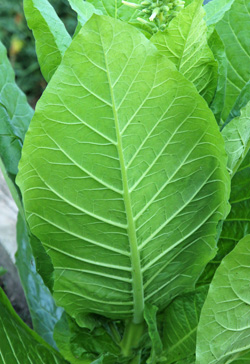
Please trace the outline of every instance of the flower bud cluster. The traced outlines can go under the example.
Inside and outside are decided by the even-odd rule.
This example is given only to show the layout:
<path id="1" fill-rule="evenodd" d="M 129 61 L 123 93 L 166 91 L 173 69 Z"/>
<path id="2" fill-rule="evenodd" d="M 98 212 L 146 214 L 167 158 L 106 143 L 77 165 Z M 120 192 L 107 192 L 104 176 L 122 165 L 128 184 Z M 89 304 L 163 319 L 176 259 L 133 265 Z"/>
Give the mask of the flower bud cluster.
<path id="1" fill-rule="evenodd" d="M 136 9 L 140 10 L 140 17 L 137 18 L 137 20 L 145 24 L 150 25 L 153 31 L 164 30 L 172 19 L 178 14 L 178 12 L 184 8 L 185 2 L 184 0 L 142 0 L 139 4 L 133 3 L 126 1 L 122 1 L 123 4 Z"/>

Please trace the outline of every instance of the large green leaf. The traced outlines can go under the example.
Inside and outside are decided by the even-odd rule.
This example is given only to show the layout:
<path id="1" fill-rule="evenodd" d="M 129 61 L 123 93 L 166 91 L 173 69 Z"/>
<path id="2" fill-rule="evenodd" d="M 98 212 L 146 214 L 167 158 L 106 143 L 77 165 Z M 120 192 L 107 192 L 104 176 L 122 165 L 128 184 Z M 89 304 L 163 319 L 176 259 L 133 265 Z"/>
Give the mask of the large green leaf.
<path id="1" fill-rule="evenodd" d="M 207 294 L 208 286 L 203 286 L 194 291 L 178 297 L 168 306 L 164 313 L 164 330 L 163 335 L 164 355 L 167 359 L 165 363 L 168 364 L 179 362 L 180 359 L 185 360 L 186 358 L 195 354 L 197 328 L 201 310 Z"/>
<path id="2" fill-rule="evenodd" d="M 203 19 L 205 13 L 202 6 L 202 0 L 194 0 L 191 4 L 182 10 L 171 22 L 164 32 L 158 32 L 150 39 L 164 55 L 168 56 L 170 60 L 174 63 L 179 71 L 189 80 L 194 83 L 198 91 L 206 100 L 209 104 L 211 102 L 215 92 L 217 83 L 217 65 L 212 52 L 208 46 L 207 41 L 207 29 L 205 21 Z"/>
<path id="3" fill-rule="evenodd" d="M 209 2 L 204 6 L 206 13 L 205 19 L 208 26 L 209 25 L 215 24 L 222 19 L 224 15 L 230 8 L 234 2 L 234 0 L 214 0 Z"/>
<path id="4" fill-rule="evenodd" d="M 30 241 L 26 225 L 21 216 L 19 214 L 17 225 L 17 233 L 18 251 L 16 255 L 16 263 L 25 293 L 31 316 L 34 330 L 45 340 L 51 345 L 55 347 L 55 343 L 53 339 L 53 333 L 55 324 L 59 320 L 62 313 L 62 309 L 57 307 L 56 306 L 52 297 L 48 289 L 37 272 L 35 263 L 30 244 Z"/>
<path id="5" fill-rule="evenodd" d="M 42 74 L 47 82 L 49 82 L 55 71 L 61 62 L 63 55 L 65 51 L 71 43 L 71 38 L 62 22 L 57 15 L 54 9 L 51 5 L 48 0 L 24 0 L 24 10 L 26 19 L 29 27 L 32 31 L 36 42 L 36 51 Z"/>
<path id="6" fill-rule="evenodd" d="M 29 105 L 25 96 L 21 90 L 17 86 L 15 82 L 15 75 L 7 56 L 5 48 L 0 41 L 0 156 L 7 172 L 13 181 L 18 169 L 17 168 L 18 163 L 21 156 L 21 151 L 23 140 L 31 119 L 33 115 L 33 111 Z"/>
<path id="7" fill-rule="evenodd" d="M 216 29 L 225 46 L 228 63 L 226 93 L 225 104 L 222 115 L 222 118 L 225 122 L 238 97 L 246 85 L 250 78 L 250 49 L 249 45 L 250 33 L 250 2 L 247 0 L 235 0 L 229 11 L 226 12 L 222 20 L 216 25 Z M 250 93 L 248 99 L 250 99 Z"/>
<path id="8" fill-rule="evenodd" d="M 250 235 L 248 235 L 240 241 L 231 253 L 226 256 L 217 270 L 209 289 L 208 295 L 202 310 L 200 320 L 198 327 L 197 342 L 197 364 L 222 364 L 230 362 L 246 349 L 250 349 L 250 298 L 249 294 L 250 276 L 250 252 L 249 248 L 250 240 Z"/>
<path id="9" fill-rule="evenodd" d="M 66 364 L 66 362 L 58 352 L 57 352 L 38 336 L 35 332 L 28 328 L 17 315 L 1 288 L 0 291 L 0 364 Z"/>
<path id="10" fill-rule="evenodd" d="M 143 310 L 145 301 L 163 309 L 174 296 L 192 288 L 204 266 L 216 253 L 215 243 L 216 225 L 224 216 L 228 195 L 229 176 L 226 172 L 226 158 L 222 138 L 213 115 L 192 84 L 173 68 L 172 63 L 158 52 L 151 42 L 133 27 L 109 17 L 94 16 L 85 25 L 67 50 L 62 62 L 38 104 L 35 115 L 25 141 L 18 179 L 23 195 L 28 222 L 32 231 L 42 242 L 52 259 L 55 269 L 54 295 L 59 306 L 63 306 L 69 314 L 77 318 L 81 313 L 92 312 L 119 319 L 133 316 L 136 324 L 143 319 Z"/>

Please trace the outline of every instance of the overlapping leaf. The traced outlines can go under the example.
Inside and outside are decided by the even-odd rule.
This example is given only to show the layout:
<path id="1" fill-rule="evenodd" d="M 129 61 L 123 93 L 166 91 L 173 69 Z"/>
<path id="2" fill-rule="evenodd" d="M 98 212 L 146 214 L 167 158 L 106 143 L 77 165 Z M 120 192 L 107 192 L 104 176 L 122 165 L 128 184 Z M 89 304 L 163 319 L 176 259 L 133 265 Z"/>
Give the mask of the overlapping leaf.
<path id="1" fill-rule="evenodd" d="M 56 306 L 49 290 L 46 286 L 37 272 L 32 250 L 30 244 L 30 240 L 25 223 L 19 214 L 17 226 L 17 233 L 18 251 L 16 257 L 16 262 L 25 293 L 30 311 L 34 330 L 46 341 L 51 345 L 55 347 L 55 343 L 53 339 L 53 333 L 55 324 L 60 318 L 62 313 L 62 309 L 57 307 Z"/>
<path id="2" fill-rule="evenodd" d="M 235 0 L 229 11 L 226 12 L 224 17 L 216 25 L 216 29 L 225 46 L 228 63 L 225 105 L 222 114 L 222 119 L 226 121 L 238 97 L 250 79 L 250 50 L 249 46 L 250 30 L 250 2 L 247 0 Z"/>
<path id="3" fill-rule="evenodd" d="M 76 318 L 83 312 L 92 312 L 118 319 L 134 316 L 135 322 L 141 322 L 145 302 L 164 308 L 174 296 L 192 287 L 201 271 L 215 253 L 215 236 L 217 221 L 223 218 L 228 192 L 228 179 L 223 141 L 213 115 L 195 89 L 150 42 L 137 29 L 111 18 L 93 16 L 76 37 L 67 51 L 62 62 L 38 104 L 37 109 L 25 142 L 18 181 L 23 193 L 27 218 L 32 231 L 43 243 L 52 259 L 55 269 L 54 295 L 58 303 Z"/>
<path id="4" fill-rule="evenodd" d="M 198 327 L 197 344 L 197 364 L 220 364 L 229 363 L 235 359 L 246 350 L 250 350 L 250 297 L 248 288 L 250 283 L 250 251 L 249 247 L 250 241 L 250 235 L 248 235 L 240 241 L 231 253 L 226 256 L 217 270 L 209 289 L 208 295 L 202 310 L 200 320 Z"/>
<path id="5" fill-rule="evenodd" d="M 1 119 L 0 128 L 0 156 L 7 172 L 13 179 L 17 172 L 17 164 L 20 158 L 23 140 L 33 114 L 33 111 L 29 105 L 25 96 L 15 83 L 15 76 L 13 70 L 7 57 L 6 50 L 0 41 L 0 121 Z"/>
<path id="6" fill-rule="evenodd" d="M 202 6 L 202 0 L 194 0 L 191 4 L 181 11 L 171 22 L 164 32 L 159 32 L 154 35 L 151 40 L 163 54 L 167 56 L 176 66 L 179 71 L 189 80 L 195 85 L 198 91 L 206 100 L 209 104 L 211 102 L 215 92 L 217 83 L 217 64 L 211 51 L 207 44 L 207 29 L 205 21 L 203 19 L 205 13 Z"/>
<path id="7" fill-rule="evenodd" d="M 138 14 L 138 10 L 127 6 L 122 3 L 122 0 L 87 0 L 87 1 L 93 5 L 94 5 L 95 9 L 100 10 L 103 14 L 111 17 L 116 19 L 120 19 L 128 22 L 133 20 L 137 18 Z M 133 3 L 137 3 L 136 4 L 140 3 L 140 0 L 134 0 Z"/>
<path id="8" fill-rule="evenodd" d="M 53 348 L 48 345 L 33 331 L 26 326 L 17 315 L 1 288 L 0 291 L 0 364 L 50 364 L 67 364 L 65 360 Z"/>
<path id="9" fill-rule="evenodd" d="M 205 18 L 207 25 L 211 25 L 215 24 L 222 19 L 224 15 L 230 8 L 234 2 L 234 0 L 214 0 L 209 2 L 204 6 L 206 13 L 206 14 Z"/>
<path id="10" fill-rule="evenodd" d="M 179 360 L 184 360 L 188 357 L 195 356 L 196 340 L 197 328 L 199 320 L 201 309 L 204 303 L 208 290 L 208 286 L 203 286 L 190 293 L 176 298 L 167 308 L 164 313 L 164 331 L 163 335 L 164 355 L 167 358 L 165 364 L 179 363 Z"/>
<path id="11" fill-rule="evenodd" d="M 29 27 L 32 31 L 36 42 L 36 51 L 42 74 L 47 82 L 50 80 L 61 61 L 65 51 L 71 43 L 71 38 L 62 22 L 57 15 L 54 9 L 51 5 L 48 0 L 24 0 L 24 6 L 25 16 Z"/>

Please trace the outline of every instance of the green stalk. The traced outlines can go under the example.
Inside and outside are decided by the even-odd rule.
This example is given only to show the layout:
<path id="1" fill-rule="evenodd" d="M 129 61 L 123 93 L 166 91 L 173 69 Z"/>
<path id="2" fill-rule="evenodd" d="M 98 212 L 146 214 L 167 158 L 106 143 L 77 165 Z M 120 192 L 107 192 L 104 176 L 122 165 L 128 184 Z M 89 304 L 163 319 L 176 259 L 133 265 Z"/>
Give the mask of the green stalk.
<path id="1" fill-rule="evenodd" d="M 141 338 L 144 332 L 145 326 L 144 322 L 139 324 L 136 324 L 132 322 L 134 321 L 129 321 L 126 326 L 123 338 L 120 344 L 121 350 L 122 353 L 124 357 L 128 357 L 132 355 L 133 353 L 133 349 L 136 349 L 138 346 Z M 131 364 L 135 364 L 138 363 L 138 359 L 136 356 L 131 362 Z M 133 361 L 136 359 L 137 358 L 137 361 Z"/>

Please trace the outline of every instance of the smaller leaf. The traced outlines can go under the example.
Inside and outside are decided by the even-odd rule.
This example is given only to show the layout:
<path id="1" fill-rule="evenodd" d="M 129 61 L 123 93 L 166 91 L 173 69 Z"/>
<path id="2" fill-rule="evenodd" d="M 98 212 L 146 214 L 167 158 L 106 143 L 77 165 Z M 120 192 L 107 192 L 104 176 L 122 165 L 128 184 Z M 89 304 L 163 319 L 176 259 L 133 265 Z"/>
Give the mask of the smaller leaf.
<path id="1" fill-rule="evenodd" d="M 38 60 L 41 68 L 41 72 L 48 83 L 61 62 L 63 56 L 65 51 L 71 43 L 71 38 L 62 22 L 57 15 L 54 9 L 47 0 L 24 0 L 24 10 L 26 19 L 29 27 L 32 31 L 36 42 L 36 49 Z"/>
<path id="2" fill-rule="evenodd" d="M 212 102 L 210 106 L 211 110 L 212 110 L 217 121 L 220 125 L 221 115 L 225 101 L 226 86 L 227 72 L 227 59 L 224 45 L 215 29 L 208 40 L 208 44 L 213 53 L 216 60 L 218 64 L 218 79 L 217 88 Z"/>
<path id="3" fill-rule="evenodd" d="M 236 100 L 234 105 L 227 119 L 225 124 L 227 124 L 234 118 L 238 116 L 240 116 L 240 112 L 243 107 L 247 104 L 250 98 L 250 81 L 248 82 L 247 82 Z"/>
<path id="4" fill-rule="evenodd" d="M 241 111 L 241 115 L 233 120 L 228 124 L 226 126 L 222 131 L 222 135 L 225 141 L 225 146 L 228 157 L 228 168 L 232 176 L 236 173 L 239 167 L 244 159 L 250 148 L 250 101 Z"/>
<path id="5" fill-rule="evenodd" d="M 11 177 L 13 183 L 18 170 L 18 165 L 21 155 L 22 144 L 31 119 L 33 115 L 33 111 L 27 101 L 26 97 L 16 84 L 14 72 L 8 59 L 6 49 L 0 41 L 0 121 L 1 119 L 0 128 L 0 157 L 2 160 L 8 176 Z"/>
<path id="6" fill-rule="evenodd" d="M 29 308 L 31 314 L 33 326 L 37 333 L 52 346 L 56 347 L 53 337 L 54 326 L 60 318 L 62 313 L 62 309 L 56 306 L 49 289 L 45 286 L 39 274 L 37 273 L 35 263 L 30 244 L 30 241 L 26 224 L 19 214 L 17 225 L 17 234 L 18 250 L 16 256 L 16 263 Z"/>
<path id="7" fill-rule="evenodd" d="M 193 359 L 195 353 L 196 339 L 197 327 L 199 320 L 201 309 L 204 303 L 208 290 L 208 286 L 205 286 L 198 288 L 194 291 L 178 297 L 168 306 L 164 313 L 163 346 L 164 344 L 164 355 L 167 359 L 165 363 L 170 364 L 177 362 L 179 364 L 179 360 L 183 360 L 185 364 L 188 356 Z"/>
<path id="8" fill-rule="evenodd" d="M 233 251 L 224 258 L 216 272 L 210 286 L 207 298 L 202 309 L 200 320 L 198 327 L 197 342 L 197 359 L 196 364 L 220 364 L 229 363 L 235 359 L 239 354 L 250 348 L 249 335 L 250 337 L 250 295 L 249 291 L 250 279 L 250 235 L 246 235 L 236 246 Z"/>
<path id="9" fill-rule="evenodd" d="M 151 341 L 152 344 L 151 359 L 150 363 L 154 363 L 156 359 L 156 358 L 161 356 L 163 347 L 162 344 L 157 325 L 157 314 L 158 308 L 149 304 L 145 304 L 144 316 L 148 327 L 148 331 Z"/>
<path id="10" fill-rule="evenodd" d="M 19 318 L 7 298 L 2 289 L 0 289 L 0 358 L 0 362 L 6 364 L 24 364 L 28 363 L 37 364 L 66 364 L 66 362 L 58 352 L 57 352 L 44 341 Z"/>
<path id="11" fill-rule="evenodd" d="M 205 19 L 207 24 L 207 25 L 211 25 L 215 24 L 220 21 L 223 17 L 225 13 L 225 12 L 229 10 L 234 1 L 235 0 L 214 0 L 209 2 L 204 6 L 206 13 Z"/>
<path id="12" fill-rule="evenodd" d="M 191 4 L 178 13 L 178 14 L 170 23 L 165 31 L 156 33 L 151 39 L 161 53 L 167 56 L 176 66 L 179 71 L 190 81 L 195 85 L 198 91 L 204 98 L 209 105 L 212 100 L 217 84 L 217 65 L 212 52 L 208 46 L 207 41 L 207 27 L 205 21 L 203 20 L 204 12 L 202 5 L 202 0 L 194 0 Z"/>
<path id="13" fill-rule="evenodd" d="M 110 334 L 106 331 L 105 327 L 98 324 L 94 329 L 83 328 L 79 327 L 71 317 L 64 313 L 59 321 L 56 325 L 54 333 L 54 337 L 60 351 L 64 356 L 68 360 L 73 364 L 84 364 L 90 363 L 94 360 L 98 359 L 99 360 L 108 353 L 112 356 L 117 357 L 120 353 L 120 348 L 113 340 Z"/>
<path id="14" fill-rule="evenodd" d="M 98 15 L 102 15 L 102 13 L 100 10 L 96 10 L 94 6 L 91 4 L 85 1 L 81 0 L 68 0 L 72 9 L 78 14 L 78 22 L 79 22 L 81 27 L 89 20 L 94 13 Z"/>

